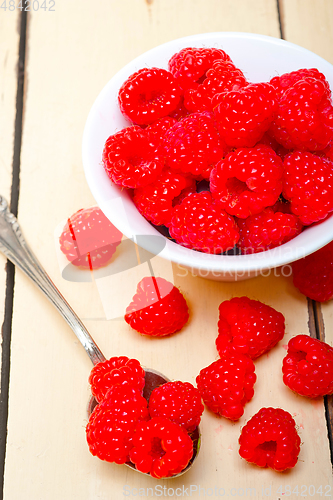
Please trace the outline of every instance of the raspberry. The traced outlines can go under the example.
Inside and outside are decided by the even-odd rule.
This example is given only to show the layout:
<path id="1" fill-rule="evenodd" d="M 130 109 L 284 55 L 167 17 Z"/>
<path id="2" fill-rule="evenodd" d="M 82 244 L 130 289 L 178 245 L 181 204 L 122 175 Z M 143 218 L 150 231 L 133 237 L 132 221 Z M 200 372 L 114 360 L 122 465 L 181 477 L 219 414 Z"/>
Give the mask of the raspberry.
<path id="1" fill-rule="evenodd" d="M 227 61 L 231 61 L 230 57 L 221 49 L 209 48 L 192 48 L 188 47 L 181 50 L 172 56 L 168 64 L 169 70 L 173 75 L 182 89 L 195 88 L 198 83 L 204 78 L 207 70 L 212 67 L 214 61 L 218 60 Z"/>
<path id="2" fill-rule="evenodd" d="M 210 171 L 213 165 L 223 157 L 223 145 L 216 129 L 214 122 L 212 113 L 205 112 L 203 113 L 194 113 L 182 119 L 167 131 L 164 142 L 167 166 L 177 171 L 188 174 L 204 177 L 208 179 Z"/>
<path id="3" fill-rule="evenodd" d="M 203 400 L 207 407 L 212 411 L 231 420 L 237 420 L 244 414 L 244 405 L 252 399 L 254 392 L 253 387 L 256 380 L 255 369 L 254 363 L 249 357 L 239 353 L 229 351 L 228 353 L 207 367 L 201 370 L 196 379 L 197 385 Z"/>
<path id="4" fill-rule="evenodd" d="M 222 138 L 228 146 L 235 147 L 253 147 L 262 137 L 269 128 L 274 118 L 277 107 L 276 91 L 273 86 L 268 83 L 254 83 L 238 90 L 216 94 L 212 99 L 212 104 L 219 132 Z"/>
<path id="5" fill-rule="evenodd" d="M 187 466 L 193 455 L 193 444 L 191 439 L 184 429 L 167 419 L 156 417 L 147 422 L 140 422 L 136 429 L 133 439 L 133 447 L 130 452 L 130 459 L 135 465 L 138 470 L 145 473 L 150 473 L 151 476 L 156 478 L 171 477 L 181 472 Z"/>
<path id="6" fill-rule="evenodd" d="M 313 398 L 333 394 L 333 348 L 326 343 L 310 337 L 306 335 L 298 335 L 289 341 L 287 354 L 283 361 L 283 365 L 282 369 L 283 375 L 283 382 L 293 391 L 302 396 Z"/>
<path id="7" fill-rule="evenodd" d="M 233 218 L 217 206 L 214 202 L 210 193 L 203 191 L 204 192 L 190 194 L 179 205 L 175 207 L 169 227 L 170 234 L 180 245 L 200 251 L 208 253 L 218 254 L 226 251 L 234 247 L 239 238 L 239 234 L 237 226 Z"/>
<path id="8" fill-rule="evenodd" d="M 330 160 L 333 161 L 333 142 L 331 142 L 321 153 L 325 156 Z"/>
<path id="9" fill-rule="evenodd" d="M 174 206 L 179 202 L 179 196 L 185 191 L 187 193 L 195 191 L 195 183 L 194 179 L 185 176 L 169 170 L 165 169 L 154 183 L 148 186 L 135 190 L 134 196 L 133 200 L 140 213 L 147 219 L 156 225 L 169 225 L 172 215 Z"/>
<path id="10" fill-rule="evenodd" d="M 291 209 L 294 214 L 297 215 L 303 224 L 307 225 L 325 218 L 330 213 L 333 211 L 333 162 L 327 159 L 308 152 L 296 151 L 286 156 L 284 163 L 284 172 L 283 195 L 291 204 Z"/>
<path id="11" fill-rule="evenodd" d="M 145 186 L 151 183 L 158 177 L 162 170 L 164 165 L 164 160 L 157 141 L 152 140 L 151 135 L 144 130 L 137 126 L 133 126 L 124 129 L 109 137 L 105 144 L 103 152 L 103 163 L 106 171 L 112 182 L 120 186 L 130 188 L 135 188 Z"/>
<path id="12" fill-rule="evenodd" d="M 230 153 L 213 168 L 210 178 L 210 185 L 212 194 L 222 208 L 232 215 L 242 218 L 246 218 L 251 215 L 259 213 L 266 207 L 272 205 L 277 201 L 282 190 L 282 184 L 283 168 L 282 161 L 278 155 L 268 146 L 262 145 L 258 145 L 252 148 L 239 148 Z"/>
<path id="13" fill-rule="evenodd" d="M 194 89 L 189 89 L 185 92 L 184 101 L 186 108 L 192 112 L 208 110 L 213 111 L 211 100 L 215 94 L 238 89 L 247 85 L 247 81 L 244 75 L 240 69 L 236 68 L 232 61 L 216 60 L 206 74 L 206 79 Z"/>
<path id="14" fill-rule="evenodd" d="M 279 472 L 292 468 L 296 465 L 300 449 L 301 440 L 296 430 L 295 421 L 289 413 L 279 408 L 269 408 L 261 408 L 247 423 L 242 429 L 239 441 L 240 447 L 239 452 L 240 456 L 250 463 L 253 463 L 260 467 L 269 468 Z"/>
<path id="15" fill-rule="evenodd" d="M 167 70 L 156 68 L 143 68 L 132 75 L 125 81 L 119 91 L 118 98 L 120 108 L 122 113 L 132 122 L 139 125 L 149 124 L 169 114 L 176 109 L 181 97 L 181 91 L 171 73 Z"/>
<path id="16" fill-rule="evenodd" d="M 175 381 L 166 383 L 154 389 L 149 400 L 149 412 L 151 417 L 165 417 L 181 426 L 189 432 L 193 432 L 200 422 L 204 407 L 201 401 L 201 397 L 198 389 L 188 382 Z"/>
<path id="17" fill-rule="evenodd" d="M 187 323 L 189 316 L 188 307 L 185 299 L 179 290 L 173 284 L 162 278 L 158 277 L 145 277 L 138 284 L 136 293 L 126 310 L 125 321 L 135 330 L 142 334 L 156 337 L 160 337 L 173 334 L 181 329 Z"/>
<path id="18" fill-rule="evenodd" d="M 163 140 L 166 133 L 177 121 L 176 119 L 171 117 L 172 116 L 168 116 L 160 119 L 148 126 L 146 130 L 151 136 L 156 143 L 156 140 L 161 143 L 162 143 Z"/>
<path id="19" fill-rule="evenodd" d="M 291 87 L 296 83 L 301 80 L 308 77 L 314 78 L 321 81 L 325 85 L 328 98 L 330 95 L 330 89 L 329 84 L 324 74 L 320 73 L 316 68 L 307 69 L 306 67 L 301 69 L 272 78 L 269 83 L 273 85 L 277 91 L 279 98 Z"/>
<path id="20" fill-rule="evenodd" d="M 181 96 L 180 102 L 179 103 L 176 109 L 170 115 L 170 117 L 174 118 L 175 120 L 179 121 L 186 116 L 187 116 L 190 114 L 189 110 L 185 107 L 184 102 L 184 96 Z"/>
<path id="21" fill-rule="evenodd" d="M 127 384 L 136 388 L 142 392 L 145 382 L 145 373 L 138 360 L 129 358 L 125 356 L 121 356 L 119 357 L 113 357 L 108 360 L 96 364 L 91 371 L 89 378 L 92 393 L 98 402 L 101 402 L 105 397 L 110 388 L 115 385 L 123 385 Z"/>
<path id="22" fill-rule="evenodd" d="M 294 285 L 299 289 L 299 291 L 308 297 L 319 302 L 324 302 L 333 299 L 333 241 L 328 244 L 328 245 L 300 260 L 293 262 L 292 267 Z"/>
<path id="23" fill-rule="evenodd" d="M 86 429 L 86 437 L 90 452 L 102 460 L 123 464 L 129 460 L 129 453 L 132 446 L 132 440 L 135 429 L 137 425 L 140 421 L 148 419 L 148 415 L 147 402 L 138 389 L 127 385 L 120 386 L 112 386 L 103 402 L 98 405 L 91 414 Z"/>
<path id="24" fill-rule="evenodd" d="M 303 226 L 297 216 L 279 212 L 274 212 L 272 208 L 267 208 L 257 215 L 253 215 L 245 219 L 239 219 L 238 224 L 240 231 L 240 238 L 237 245 L 241 249 L 243 254 L 256 253 L 272 249 L 289 241 L 296 236 L 302 231 Z"/>
<path id="25" fill-rule="evenodd" d="M 277 116 L 270 128 L 270 132 L 278 142 L 288 149 L 297 149 L 314 151 L 326 148 L 333 139 L 333 107 L 331 103 L 326 84 L 320 80 L 311 77 L 307 77 L 300 80 L 286 90 L 280 99 L 277 112 Z"/>
<path id="26" fill-rule="evenodd" d="M 60 248 L 67 258 L 73 265 L 86 269 L 96 270 L 108 264 L 112 258 L 115 252 L 117 247 L 121 242 L 122 234 L 106 217 L 100 209 L 96 207 L 85 209 L 81 209 L 74 214 L 68 219 L 66 224 L 59 239 Z"/>
<path id="27" fill-rule="evenodd" d="M 271 349 L 283 338 L 285 331 L 285 321 L 284 316 L 273 308 L 256 300 L 251 300 L 247 297 L 238 297 L 222 302 L 219 307 L 219 317 L 218 328 L 219 334 L 216 340 L 216 347 L 221 357 L 230 352 L 230 347 L 234 351 L 247 356 L 254 360 Z"/>

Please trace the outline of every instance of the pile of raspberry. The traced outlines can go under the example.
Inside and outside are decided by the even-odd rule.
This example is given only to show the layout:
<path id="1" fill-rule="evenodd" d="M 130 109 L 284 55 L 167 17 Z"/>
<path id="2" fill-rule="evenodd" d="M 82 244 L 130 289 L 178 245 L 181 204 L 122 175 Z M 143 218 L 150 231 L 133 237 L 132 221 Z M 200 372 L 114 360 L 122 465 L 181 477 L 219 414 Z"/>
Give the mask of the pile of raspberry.
<path id="1" fill-rule="evenodd" d="M 316 69 L 302 69 L 271 78 L 268 82 L 252 83 L 223 50 L 214 48 L 184 48 L 172 56 L 168 63 L 168 69 L 154 68 L 142 68 L 125 80 L 119 91 L 118 99 L 121 112 L 128 119 L 129 125 L 108 138 L 103 149 L 103 165 L 111 181 L 120 187 L 128 189 L 139 212 L 153 225 L 180 245 L 206 253 L 221 254 L 232 250 L 237 254 L 255 253 L 269 250 L 287 242 L 299 234 L 305 227 L 323 220 L 333 213 L 333 111 L 330 86 L 324 75 Z"/>
<path id="2" fill-rule="evenodd" d="M 138 360 L 120 356 L 99 363 L 92 369 L 89 379 L 92 393 L 98 403 L 90 416 L 86 429 L 86 437 L 90 452 L 102 460 L 119 464 L 129 463 L 138 470 L 155 478 L 170 477 L 180 474 L 191 462 L 195 448 L 199 444 L 195 432 L 198 426 L 204 409 L 198 389 L 188 382 L 168 382 L 154 389 L 148 398 L 144 398 L 145 373 Z"/>

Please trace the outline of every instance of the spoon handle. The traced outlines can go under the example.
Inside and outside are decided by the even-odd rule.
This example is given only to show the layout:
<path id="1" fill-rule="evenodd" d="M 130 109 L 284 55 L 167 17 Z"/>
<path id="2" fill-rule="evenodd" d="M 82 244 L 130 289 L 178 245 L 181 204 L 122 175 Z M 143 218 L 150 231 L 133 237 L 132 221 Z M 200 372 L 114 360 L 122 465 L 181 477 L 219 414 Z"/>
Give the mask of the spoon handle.
<path id="1" fill-rule="evenodd" d="M 74 332 L 86 351 L 90 359 L 94 365 L 106 359 L 79 318 L 61 294 L 43 268 L 29 247 L 24 238 L 19 224 L 16 218 L 8 209 L 8 205 L 5 199 L 0 195 L 0 251 L 4 253 L 6 257 L 24 272 L 37 286 L 47 297 L 67 322 Z"/>

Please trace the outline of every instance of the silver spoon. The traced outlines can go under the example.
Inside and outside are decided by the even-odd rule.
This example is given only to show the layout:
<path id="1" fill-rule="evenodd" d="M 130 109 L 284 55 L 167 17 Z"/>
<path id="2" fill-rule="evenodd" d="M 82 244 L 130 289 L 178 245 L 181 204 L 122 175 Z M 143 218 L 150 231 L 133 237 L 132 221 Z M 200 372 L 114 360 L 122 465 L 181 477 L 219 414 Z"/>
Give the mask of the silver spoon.
<path id="1" fill-rule="evenodd" d="M 23 271 L 37 286 L 46 296 L 56 308 L 72 329 L 86 351 L 93 365 L 106 360 L 104 356 L 81 321 L 51 280 L 24 239 L 20 226 L 16 218 L 8 209 L 7 201 L 0 194 L 0 250 L 9 260 Z M 145 384 L 143 395 L 148 402 L 153 389 L 169 381 L 165 376 L 152 369 L 145 368 Z M 198 426 L 197 429 L 190 435 L 193 442 L 193 457 L 185 469 L 180 473 L 171 477 L 177 477 L 188 471 L 198 454 L 200 446 L 200 431 Z M 88 417 L 97 404 L 95 398 L 91 397 L 88 404 Z M 129 462 L 125 464 L 138 472 L 133 463 Z"/>

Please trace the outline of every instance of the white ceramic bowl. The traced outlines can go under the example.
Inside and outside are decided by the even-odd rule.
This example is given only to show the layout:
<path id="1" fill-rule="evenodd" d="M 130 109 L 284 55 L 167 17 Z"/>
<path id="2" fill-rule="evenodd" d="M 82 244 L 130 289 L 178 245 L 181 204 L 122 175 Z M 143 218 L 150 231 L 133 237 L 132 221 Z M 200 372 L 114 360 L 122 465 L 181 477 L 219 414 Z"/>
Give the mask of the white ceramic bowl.
<path id="1" fill-rule="evenodd" d="M 128 64 L 109 81 L 97 98 L 89 114 L 83 136 L 83 163 L 87 182 L 97 203 L 113 224 L 126 236 L 130 238 L 140 237 L 139 245 L 155 254 L 156 250 L 154 235 L 164 239 L 166 244 L 159 255 L 171 261 L 182 268 L 190 269 L 193 273 L 206 278 L 223 281 L 232 281 L 250 278 L 261 273 L 269 273 L 271 269 L 288 264 L 317 250 L 333 239 L 333 216 L 320 224 L 307 229 L 291 241 L 277 248 L 257 254 L 237 256 L 211 255 L 184 248 L 164 237 L 142 217 L 135 207 L 127 192 L 111 184 L 101 162 L 102 151 L 106 139 L 112 134 L 129 125 L 118 108 L 117 96 L 120 86 L 130 75 L 141 68 L 154 66 L 165 68 L 170 57 L 184 47 L 213 47 L 220 48 L 227 52 L 233 61 L 251 82 L 267 81 L 277 75 L 303 68 L 317 68 L 325 75 L 333 90 L 333 66 L 317 55 L 303 48 L 285 41 L 266 36 L 246 33 L 223 32 L 194 35 L 168 42 L 143 54 Z"/>

